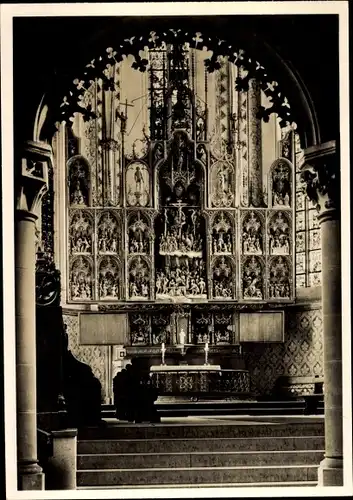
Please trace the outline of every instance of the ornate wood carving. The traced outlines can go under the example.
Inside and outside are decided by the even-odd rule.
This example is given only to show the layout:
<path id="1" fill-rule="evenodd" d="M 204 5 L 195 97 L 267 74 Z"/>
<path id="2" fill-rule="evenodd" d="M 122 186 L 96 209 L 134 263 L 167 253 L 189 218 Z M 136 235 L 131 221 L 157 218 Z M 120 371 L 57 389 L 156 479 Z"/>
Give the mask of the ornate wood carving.
<path id="1" fill-rule="evenodd" d="M 278 158 L 272 165 L 270 169 L 269 184 L 269 205 L 275 208 L 290 208 L 293 204 L 292 195 L 293 197 L 293 182 L 292 178 L 293 174 L 293 167 L 290 161 L 284 158 Z"/>
<path id="2" fill-rule="evenodd" d="M 97 298 L 100 300 L 118 300 L 121 298 L 122 272 L 121 265 L 117 257 L 111 255 L 107 255 L 100 258 L 98 262 Z"/>
<path id="3" fill-rule="evenodd" d="M 87 161 L 84 157 L 78 155 L 70 158 L 67 164 L 69 191 L 69 200 L 71 207 L 86 207 L 90 205 L 90 167 Z"/>
<path id="4" fill-rule="evenodd" d="M 258 310 L 279 306 L 293 297 L 292 273 L 293 255 L 292 227 L 293 193 L 292 166 L 286 153 L 271 166 L 268 177 L 269 208 L 263 205 L 263 176 L 259 158 L 261 151 L 259 121 L 252 129 L 248 112 L 254 120 L 259 110 L 259 92 L 264 88 L 248 75 L 247 62 L 239 63 L 237 69 L 231 68 L 232 57 L 219 59 L 219 67 L 212 56 L 205 66 L 216 72 L 212 86 L 220 91 L 210 99 L 210 80 L 207 72 L 201 84 L 195 77 L 196 54 L 191 45 L 182 44 L 178 33 L 172 33 L 175 38 L 156 44 L 150 41 L 145 63 L 134 51 L 137 67 L 147 69 L 144 85 L 148 87 L 146 101 L 148 109 L 143 125 L 135 119 L 138 113 L 129 111 L 133 103 L 114 95 L 120 65 L 118 60 L 88 86 L 92 96 L 83 98 L 83 106 L 91 107 L 93 113 L 83 128 L 85 136 L 79 150 L 88 158 L 76 154 L 68 161 L 70 241 L 69 256 L 69 296 L 72 301 L 98 301 L 100 311 L 128 310 L 136 319 L 131 320 L 131 339 L 134 346 L 178 342 L 176 323 L 178 315 L 197 311 L 200 317 L 193 317 L 188 332 L 190 342 L 200 342 L 207 337 L 213 344 L 226 345 L 234 341 L 233 319 L 221 328 L 220 318 L 237 310 Z M 115 135 L 105 123 L 107 116 L 115 118 Z M 110 178 L 112 161 L 116 163 L 115 182 Z M 107 52 L 109 60 L 117 57 L 116 51 Z M 231 87 L 233 80 L 237 80 L 236 93 Z M 111 152 L 121 155 L 112 160 Z M 112 206 L 114 196 L 120 204 Z M 197 90 L 202 85 L 202 100 Z M 135 122 L 140 123 L 138 131 L 134 130 Z M 203 323 L 208 313 L 211 321 Z M 184 311 L 173 309 L 180 304 Z M 172 321 L 164 320 L 172 314 Z"/>
<path id="5" fill-rule="evenodd" d="M 70 273 L 69 277 L 70 281 L 69 296 L 71 300 L 78 301 L 90 301 L 95 298 L 94 296 L 93 267 L 93 262 L 91 257 L 83 255 L 79 255 L 70 259 Z"/>

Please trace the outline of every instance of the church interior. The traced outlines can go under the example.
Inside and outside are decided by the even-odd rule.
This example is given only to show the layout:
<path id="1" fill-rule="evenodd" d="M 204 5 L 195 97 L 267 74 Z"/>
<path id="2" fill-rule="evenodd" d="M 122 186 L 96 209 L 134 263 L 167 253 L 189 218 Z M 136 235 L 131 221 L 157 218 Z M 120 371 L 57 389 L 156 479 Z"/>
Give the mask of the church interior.
<path id="1" fill-rule="evenodd" d="M 257 483 L 343 485 L 342 431 L 340 217 L 337 16 L 258 18 L 236 16 L 208 18 L 49 18 L 15 19 L 14 32 L 31 33 L 26 49 L 14 38 L 14 84 L 16 220 L 16 325 L 17 387 L 36 387 L 32 400 L 17 407 L 18 434 L 28 436 L 18 443 L 19 489 L 43 489 L 43 474 L 50 489 L 102 486 L 185 483 Z M 209 440 L 217 456 L 216 440 L 223 441 L 223 453 L 246 450 L 246 438 L 261 442 L 269 432 L 271 417 L 278 424 L 279 436 L 310 442 L 306 449 L 290 448 L 279 477 L 264 469 L 256 475 L 251 464 L 247 473 L 235 469 L 247 466 L 247 462 L 218 462 L 195 460 L 194 472 L 177 461 L 159 463 L 163 447 L 143 449 L 142 439 Z M 145 372 L 156 392 L 154 406 L 161 424 L 135 424 L 116 418 L 117 380 L 130 364 Z M 102 461 L 102 454 L 89 461 L 93 440 L 132 440 L 129 447 L 114 448 L 117 462 Z M 144 462 L 147 469 L 137 474 L 137 455 L 149 452 L 159 455 Z M 320 23 L 328 36 L 318 41 L 314 37 L 314 22 Z M 25 96 L 20 74 L 33 74 Z M 37 62 L 23 56 L 40 48 Z M 89 469 L 105 469 L 99 478 L 90 476 Z M 20 367 L 25 363 L 32 366 L 30 377 Z M 61 479 L 55 475 L 55 465 L 65 471 Z M 256 465 L 266 449 L 257 448 Z M 29 409 L 35 412 L 35 421 L 28 421 Z M 33 298 L 24 300 L 30 286 Z M 68 460 L 63 450 L 71 450 Z"/>

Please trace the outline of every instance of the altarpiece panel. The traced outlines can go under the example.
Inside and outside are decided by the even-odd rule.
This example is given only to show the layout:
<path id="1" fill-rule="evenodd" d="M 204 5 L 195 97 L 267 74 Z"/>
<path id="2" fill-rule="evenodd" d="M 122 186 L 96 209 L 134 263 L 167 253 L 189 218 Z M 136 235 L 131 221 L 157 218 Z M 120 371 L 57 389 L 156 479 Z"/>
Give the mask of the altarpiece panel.
<path id="1" fill-rule="evenodd" d="M 223 304 L 243 304 L 290 301 L 294 299 L 293 272 L 293 166 L 287 157 L 274 158 L 271 164 L 263 164 L 260 120 L 255 113 L 264 98 L 255 81 L 246 89 L 236 87 L 237 78 L 247 73 L 246 69 L 221 57 L 213 73 L 205 70 L 206 55 L 188 44 L 175 42 L 144 51 L 146 70 L 138 77 L 127 59 L 108 68 L 106 78 L 96 78 L 83 93 L 82 107 L 89 106 L 96 115 L 84 122 L 78 117 L 71 132 L 67 131 L 67 155 L 66 162 L 68 218 L 68 302 L 87 302 L 136 305 L 134 312 L 129 313 L 131 345 L 140 346 L 178 343 L 178 322 L 161 314 L 143 312 L 143 304 L 156 305 L 189 306 L 187 341 L 196 344 L 210 342 L 216 345 L 228 345 L 234 342 L 234 311 L 222 310 Z M 206 309 L 209 304 L 218 304 L 217 313 Z M 205 304 L 205 309 L 196 313 L 192 307 Z"/>

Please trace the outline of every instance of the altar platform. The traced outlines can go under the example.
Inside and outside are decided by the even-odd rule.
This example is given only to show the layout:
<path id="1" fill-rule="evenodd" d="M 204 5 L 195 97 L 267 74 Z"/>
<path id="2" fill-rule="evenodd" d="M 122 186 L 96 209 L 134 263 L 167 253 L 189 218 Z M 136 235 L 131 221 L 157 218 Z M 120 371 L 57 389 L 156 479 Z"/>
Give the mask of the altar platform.
<path id="1" fill-rule="evenodd" d="M 150 372 L 184 372 L 205 371 L 221 371 L 221 366 L 219 365 L 208 364 L 200 365 L 172 365 L 163 364 L 159 365 L 154 365 L 150 367 Z"/>

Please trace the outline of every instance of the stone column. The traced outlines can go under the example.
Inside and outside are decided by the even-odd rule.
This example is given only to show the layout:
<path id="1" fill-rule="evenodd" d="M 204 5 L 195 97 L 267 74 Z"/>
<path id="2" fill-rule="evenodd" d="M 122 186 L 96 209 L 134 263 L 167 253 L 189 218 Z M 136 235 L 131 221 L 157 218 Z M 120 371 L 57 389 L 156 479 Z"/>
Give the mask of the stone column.
<path id="1" fill-rule="evenodd" d="M 262 169 L 262 141 L 261 120 L 257 117 L 261 104 L 261 92 L 259 84 L 254 78 L 249 80 L 248 101 L 248 121 L 249 133 L 248 131 L 249 141 L 248 145 L 249 153 L 249 173 L 250 195 L 250 204 L 254 207 L 259 207 L 263 205 L 263 192 Z"/>
<path id="2" fill-rule="evenodd" d="M 17 395 L 17 447 L 18 469 L 18 490 L 39 490 L 44 489 L 44 475 L 37 459 L 37 427 L 36 404 L 36 344 L 35 309 L 35 222 L 37 218 L 36 211 L 43 195 L 46 191 L 48 186 L 48 169 L 47 164 L 51 157 L 51 147 L 43 143 L 26 142 L 21 161 L 21 169 L 16 176 L 16 181 L 15 244 L 15 285 L 16 337 L 16 373 Z"/>
<path id="3" fill-rule="evenodd" d="M 318 219 L 321 229 L 322 261 L 322 301 L 323 323 L 324 362 L 325 437 L 325 457 L 319 468 L 319 486 L 343 486 L 343 446 L 342 393 L 342 370 L 341 285 L 341 244 L 340 221 L 340 187 L 339 160 L 336 150 L 335 140 L 321 145 L 309 148 L 305 152 L 305 163 L 303 167 L 303 176 L 306 183 L 308 197 L 317 205 Z"/>
<path id="4" fill-rule="evenodd" d="M 76 490 L 77 454 L 77 429 L 67 429 L 63 430 L 51 431 L 53 446 L 53 454 L 48 460 L 48 471 L 46 474 L 46 489 L 51 490 Z"/>

